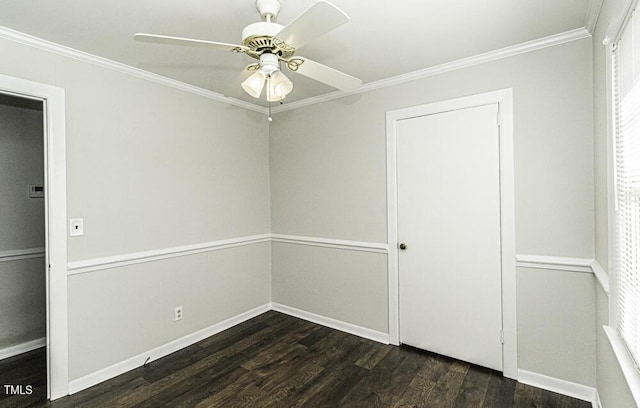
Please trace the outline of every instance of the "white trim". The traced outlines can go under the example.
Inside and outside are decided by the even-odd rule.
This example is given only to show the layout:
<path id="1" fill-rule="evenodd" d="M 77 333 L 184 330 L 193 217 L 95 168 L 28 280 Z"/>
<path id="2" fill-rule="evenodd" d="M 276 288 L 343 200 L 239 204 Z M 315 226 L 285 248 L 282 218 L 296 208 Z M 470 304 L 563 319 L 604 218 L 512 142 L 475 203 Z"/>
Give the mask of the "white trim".
<path id="1" fill-rule="evenodd" d="M 66 189 L 66 160 L 65 95 L 64 89 L 36 82 L 8 76 L 0 74 L 0 92 L 43 101 L 45 166 L 45 230 L 45 244 L 48 269 L 46 276 L 47 316 L 47 332 L 48 398 L 54 399 L 67 395 L 68 387 L 68 341 L 67 284 Z"/>
<path id="2" fill-rule="evenodd" d="M 69 394 L 73 394 L 110 379 L 141 366 L 149 358 L 149 362 L 157 360 L 174 352 L 189 346 L 268 311 L 272 310 L 351 334 L 385 344 L 389 344 L 388 334 L 319 315 L 276 303 L 268 303 L 218 323 L 130 358 L 72 381 L 69 384 Z"/>
<path id="3" fill-rule="evenodd" d="M 622 0 L 622 5 L 614 9 L 609 20 L 609 26 L 607 27 L 603 41 L 606 39 L 607 44 L 618 41 L 623 29 L 631 15 L 638 1 L 639 0 Z"/>
<path id="4" fill-rule="evenodd" d="M 585 28 L 589 33 L 593 34 L 594 32 L 603 3 L 603 0 L 591 0 L 588 11 L 586 17 L 585 24 Z"/>
<path id="5" fill-rule="evenodd" d="M 174 88 L 210 99 L 249 110 L 264 114 L 268 114 L 268 109 L 264 107 L 233 98 L 227 97 L 221 94 L 147 71 L 78 50 L 55 43 L 20 32 L 4 27 L 0 26 L 0 38 L 15 42 L 41 50 L 122 73 L 153 82 Z"/>
<path id="6" fill-rule="evenodd" d="M 383 243 L 379 243 L 356 241 L 343 240 L 293 235 L 275 234 L 271 234 L 271 240 L 274 242 L 279 242 L 320 247 L 324 247 L 349 250 L 380 253 L 388 253 L 388 245 Z"/>
<path id="7" fill-rule="evenodd" d="M 596 389 L 593 387 L 580 384 L 544 375 L 523 370 L 518 370 L 518 381 L 522 383 L 549 391 L 554 392 L 568 396 L 585 401 L 592 402 L 596 400 Z"/>
<path id="8" fill-rule="evenodd" d="M 586 273 L 593 273 L 598 283 L 608 296 L 610 284 L 608 275 L 597 260 L 590 258 L 579 258 L 518 254 L 516 257 L 516 266 L 537 269 L 564 271 Z"/>
<path id="9" fill-rule="evenodd" d="M 619 337 L 616 331 L 613 327 L 604 325 L 603 328 L 614 352 L 634 400 L 639 407 L 640 405 L 640 375 L 626 347 L 623 342 Z"/>
<path id="10" fill-rule="evenodd" d="M 0 262 L 8 262 L 12 261 L 28 259 L 44 257 L 45 255 L 45 248 L 44 247 L 40 248 L 32 248 L 26 249 L 10 250 L 0 251 Z"/>
<path id="11" fill-rule="evenodd" d="M 66 121 L 65 94 L 63 88 L 42 87 L 42 93 L 32 95 L 42 95 L 44 100 L 45 130 L 45 167 L 46 208 L 45 215 L 46 234 L 45 243 L 48 271 L 47 323 L 48 386 L 48 397 L 52 400 L 68 394 L 68 316 L 66 267 L 67 263 L 67 241 L 66 162 Z"/>
<path id="12" fill-rule="evenodd" d="M 68 265 L 68 275 L 73 275 L 113 268 L 121 267 L 165 259 L 230 248 L 265 242 L 270 241 L 270 234 L 257 235 L 214 241 L 206 243 L 197 244 L 140 252 L 81 261 L 70 262 Z"/>
<path id="13" fill-rule="evenodd" d="M 250 319 L 268 311 L 271 309 L 271 305 L 267 303 L 246 312 L 242 313 L 223 321 L 150 350 L 108 367 L 74 380 L 69 383 L 69 393 L 73 394 L 134 369 L 143 365 L 147 359 L 151 362 L 184 348 Z"/>
<path id="14" fill-rule="evenodd" d="M 610 286 L 609 281 L 609 277 L 597 260 L 593 260 L 591 264 L 591 268 L 598 282 L 606 294 L 609 295 Z"/>
<path id="15" fill-rule="evenodd" d="M 388 309 L 389 317 L 389 333 L 390 343 L 396 345 L 400 345 L 399 331 L 399 268 L 398 263 L 399 257 L 397 245 L 398 245 L 398 214 L 397 191 L 397 151 L 396 122 L 400 117 L 387 111 L 386 120 L 386 153 L 387 187 L 386 191 L 387 199 L 387 240 L 389 251 L 388 258 L 388 287 L 389 293 L 388 300 L 389 304 Z"/>
<path id="16" fill-rule="evenodd" d="M 222 240 L 176 247 L 166 248 L 140 252 L 79 261 L 69 262 L 67 266 L 68 275 L 73 275 L 91 272 L 172 258 L 248 245 L 265 242 L 277 242 L 358 251 L 388 254 L 388 244 L 369 242 L 343 240 L 337 239 L 277 234 L 261 234 Z"/>
<path id="17" fill-rule="evenodd" d="M 61 45 L 4 27 L 0 27 L 0 38 L 15 42 L 45 51 L 147 80 L 249 110 L 264 114 L 268 114 L 268 108 L 237 99 L 228 97 L 218 93 L 130 66 Z M 522 43 L 431 67 L 365 84 L 352 93 L 362 93 L 440 74 L 522 54 L 590 37 L 590 31 L 586 28 L 580 28 Z M 336 91 L 314 97 L 307 98 L 272 108 L 273 114 L 332 100 L 352 94 L 341 91 Z"/>
<path id="18" fill-rule="evenodd" d="M 615 125 L 614 105 L 613 72 L 613 44 L 609 43 L 606 48 L 605 53 L 605 60 L 606 64 L 605 69 L 606 76 L 605 80 L 606 94 L 606 177 L 607 199 L 607 270 L 610 274 L 608 277 L 608 289 L 616 288 L 616 275 L 615 271 L 616 257 L 616 217 L 615 204 L 616 200 L 615 183 L 615 155 L 614 140 L 616 132 Z M 608 322 L 612 323 L 616 321 L 616 309 L 615 290 L 607 292 L 609 296 L 608 309 Z"/>
<path id="19" fill-rule="evenodd" d="M 341 98 L 353 94 L 358 94 L 405 83 L 470 67 L 539 50 L 590 37 L 589 31 L 583 27 L 573 30 L 495 50 L 469 57 L 396 76 L 364 84 L 351 93 L 337 91 L 285 104 L 272 108 L 272 113 L 278 113 Z"/>
<path id="20" fill-rule="evenodd" d="M 592 408 L 602 408 L 602 404 L 600 398 L 598 390 L 596 388 L 595 393 L 595 398 L 592 402 Z"/>
<path id="21" fill-rule="evenodd" d="M 337 320 L 288 306 L 271 302 L 271 309 L 291 316 L 305 320 L 344 332 L 385 344 L 389 344 L 389 335 L 385 333 Z"/>
<path id="22" fill-rule="evenodd" d="M 12 346 L 7 347 L 0 349 L 0 360 L 3 360 L 9 358 L 28 352 L 41 348 L 46 346 L 46 337 L 33 340 Z"/>
<path id="23" fill-rule="evenodd" d="M 500 126 L 500 189 L 501 235 L 502 293 L 503 327 L 504 333 L 503 356 L 504 365 L 503 374 L 509 378 L 517 378 L 517 333 L 516 300 L 515 241 L 515 227 L 513 133 L 513 89 L 500 90 L 387 112 L 386 118 L 387 124 L 387 211 L 389 291 L 389 338 L 391 344 L 399 344 L 399 291 L 397 211 L 396 134 L 396 123 L 402 119 L 494 103 L 498 103 L 503 122 Z"/>
<path id="24" fill-rule="evenodd" d="M 593 272 L 592 267 L 593 259 L 550 256 L 517 254 L 516 257 L 516 266 L 538 269 L 543 269 L 578 272 L 589 273 Z"/>

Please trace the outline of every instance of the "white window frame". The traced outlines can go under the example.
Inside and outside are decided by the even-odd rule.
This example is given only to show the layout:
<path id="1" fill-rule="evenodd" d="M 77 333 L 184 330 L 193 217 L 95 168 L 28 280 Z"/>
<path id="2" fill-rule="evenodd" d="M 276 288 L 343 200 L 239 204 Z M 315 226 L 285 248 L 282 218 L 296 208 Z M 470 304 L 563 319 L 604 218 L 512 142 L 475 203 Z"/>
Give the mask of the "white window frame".
<path id="1" fill-rule="evenodd" d="M 614 83 L 615 68 L 613 64 L 613 54 L 615 50 L 615 46 L 639 1 L 631 0 L 627 8 L 622 9 L 619 14 L 613 17 L 602 42 L 606 48 L 606 79 L 607 115 L 607 170 L 608 220 L 608 259 L 609 281 L 609 314 L 608 325 L 603 327 L 636 403 L 640 406 L 640 374 L 632 357 L 616 330 L 617 320 L 617 305 L 616 298 L 617 294 L 616 239 L 616 227 L 617 223 L 616 206 L 616 175 L 615 170 L 616 160 L 615 153 L 616 121 Z"/>

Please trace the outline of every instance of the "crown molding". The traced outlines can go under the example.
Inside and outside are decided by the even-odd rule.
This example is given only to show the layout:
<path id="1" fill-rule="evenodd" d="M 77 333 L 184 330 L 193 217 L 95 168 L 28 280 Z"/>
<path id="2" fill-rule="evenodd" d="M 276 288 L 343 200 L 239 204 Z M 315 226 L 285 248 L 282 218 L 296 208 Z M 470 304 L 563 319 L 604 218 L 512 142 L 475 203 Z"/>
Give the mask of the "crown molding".
<path id="1" fill-rule="evenodd" d="M 4 27 L 0 26 L 0 39 L 4 39 L 41 50 L 122 73 L 181 90 L 187 92 L 200 96 L 253 111 L 265 114 L 269 111 L 266 108 L 233 98 L 227 97 L 221 94 L 160 75 L 138 68 L 104 58 L 55 43 L 36 37 Z"/>
<path id="2" fill-rule="evenodd" d="M 337 91 L 309 98 L 272 108 L 272 113 L 277 113 L 295 109 L 340 98 L 353 94 L 358 94 L 405 83 L 465 68 L 514 56 L 590 37 L 590 32 L 585 28 L 580 28 L 522 43 L 477 55 L 396 76 L 362 85 L 355 92 L 348 93 L 341 91 Z"/>
<path id="3" fill-rule="evenodd" d="M 603 0 L 591 0 L 587 14 L 585 24 L 585 28 L 589 33 L 593 34 L 596 26 L 599 15 L 603 5 Z"/>
<path id="4" fill-rule="evenodd" d="M 296 101 L 272 108 L 272 113 L 278 113 L 333 100 L 353 94 L 358 94 L 401 84 L 481 64 L 530 52 L 590 37 L 591 33 L 588 27 L 572 30 L 473 56 L 373 82 L 362 85 L 356 90 L 350 93 L 337 91 Z M 268 109 L 262 106 L 225 96 L 221 94 L 124 64 L 55 43 L 4 27 L 0 26 L 0 38 L 87 63 L 133 76 L 221 102 L 263 114 L 268 114 Z M 591 0 L 591 4 L 587 18 L 587 25 L 595 24 L 603 0 Z"/>

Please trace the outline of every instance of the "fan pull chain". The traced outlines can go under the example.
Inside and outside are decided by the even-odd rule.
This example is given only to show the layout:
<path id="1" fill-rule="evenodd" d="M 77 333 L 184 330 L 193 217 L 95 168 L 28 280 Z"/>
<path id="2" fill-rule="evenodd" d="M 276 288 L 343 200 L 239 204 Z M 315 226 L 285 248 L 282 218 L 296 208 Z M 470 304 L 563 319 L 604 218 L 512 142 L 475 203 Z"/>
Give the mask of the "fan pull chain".
<path id="1" fill-rule="evenodd" d="M 268 119 L 267 117 L 268 122 L 272 122 L 273 120 L 272 116 L 271 115 L 271 98 L 270 91 L 271 87 L 270 86 L 271 76 L 270 74 L 267 78 L 267 88 L 266 93 L 267 91 L 268 109 Z"/>

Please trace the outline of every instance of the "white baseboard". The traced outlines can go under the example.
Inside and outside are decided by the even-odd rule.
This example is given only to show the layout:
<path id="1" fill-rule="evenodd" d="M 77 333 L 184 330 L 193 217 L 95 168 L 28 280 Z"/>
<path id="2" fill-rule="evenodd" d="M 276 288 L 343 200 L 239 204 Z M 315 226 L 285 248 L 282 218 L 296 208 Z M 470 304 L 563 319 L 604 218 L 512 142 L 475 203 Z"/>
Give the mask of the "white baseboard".
<path id="1" fill-rule="evenodd" d="M 281 304 L 271 302 L 253 309 L 201 330 L 173 341 L 166 344 L 70 382 L 69 387 L 69 393 L 73 394 L 134 369 L 142 366 L 147 358 L 154 361 L 266 312 L 272 310 L 328 327 L 385 344 L 389 344 L 389 334 L 344 322 Z M 522 383 L 590 402 L 594 408 L 601 408 L 597 391 L 594 387 L 587 386 L 523 370 L 518 370 L 518 381 Z M 3 354 L 10 350 L 22 350 L 12 355 L 32 350 L 45 345 L 45 339 L 41 339 L 6 349 L 0 351 L 0 359 L 10 357 Z"/>
<path id="2" fill-rule="evenodd" d="M 41 348 L 46 346 L 46 339 L 45 337 L 33 340 L 27 342 L 4 348 L 0 349 L 0 360 L 6 359 L 21 354 Z"/>
<path id="3" fill-rule="evenodd" d="M 143 365 L 147 358 L 150 358 L 149 362 L 154 361 L 198 342 L 268 311 L 272 308 L 268 302 L 267 304 L 260 306 L 198 331 L 123 361 L 72 381 L 69 384 L 69 394 L 73 394 L 134 369 Z"/>
<path id="4" fill-rule="evenodd" d="M 385 344 L 389 344 L 389 334 L 362 327 L 305 311 L 277 303 L 272 303 L 272 310 L 328 327 L 371 340 Z"/>
<path id="5" fill-rule="evenodd" d="M 342 331 L 389 345 L 388 334 L 365 328 L 315 314 L 275 303 L 268 303 L 196 332 L 183 337 L 95 372 L 69 382 L 69 394 L 73 394 L 139 367 L 149 358 L 149 362 L 154 361 L 172 353 L 225 330 L 268 311 L 273 310 Z"/>
<path id="6" fill-rule="evenodd" d="M 522 383 L 575 398 L 585 401 L 591 402 L 593 405 L 596 400 L 596 388 L 563 380 L 524 370 L 518 370 L 518 381 Z"/>

